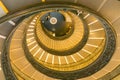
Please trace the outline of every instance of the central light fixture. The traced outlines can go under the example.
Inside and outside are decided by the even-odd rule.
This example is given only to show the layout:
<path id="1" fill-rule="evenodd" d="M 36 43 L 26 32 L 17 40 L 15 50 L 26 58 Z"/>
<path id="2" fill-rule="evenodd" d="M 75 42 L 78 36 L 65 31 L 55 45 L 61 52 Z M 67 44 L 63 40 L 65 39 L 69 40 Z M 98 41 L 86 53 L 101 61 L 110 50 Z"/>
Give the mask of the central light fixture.
<path id="1" fill-rule="evenodd" d="M 55 17 L 51 17 L 53 18 L 50 18 L 50 23 L 52 24 L 56 24 L 57 23 L 57 19 Z"/>

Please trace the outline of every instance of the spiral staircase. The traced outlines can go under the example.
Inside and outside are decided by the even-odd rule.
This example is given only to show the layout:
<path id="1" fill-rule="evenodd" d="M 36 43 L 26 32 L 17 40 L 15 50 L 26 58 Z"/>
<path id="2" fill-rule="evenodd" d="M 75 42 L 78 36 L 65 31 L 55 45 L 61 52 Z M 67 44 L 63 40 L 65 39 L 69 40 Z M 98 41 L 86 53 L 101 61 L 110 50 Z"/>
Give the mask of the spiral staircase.
<path id="1" fill-rule="evenodd" d="M 120 75 L 120 58 L 119 54 L 120 46 L 119 40 L 120 36 L 119 32 L 120 28 L 119 26 L 120 20 L 120 4 L 119 0 L 98 0 L 100 1 L 92 0 L 65 0 L 67 1 L 59 0 L 41 0 L 41 2 L 38 0 L 33 1 L 29 0 L 23 1 L 15 1 L 11 2 L 6 0 L 7 1 L 2 1 L 6 6 L 10 12 L 6 15 L 0 18 L 0 54 L 1 58 L 0 71 L 0 79 L 3 80 L 119 80 L 120 78 L 119 73 Z M 16 6 L 15 3 L 20 3 Z"/>

